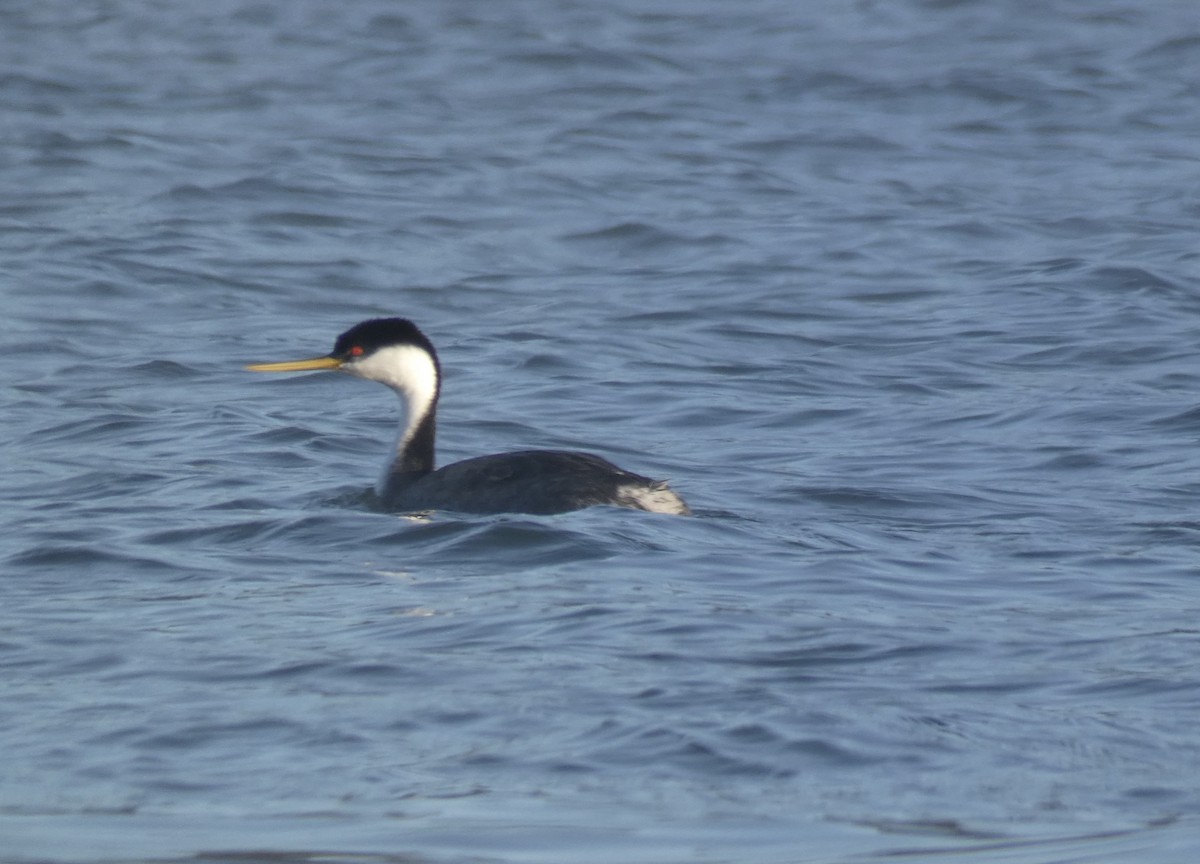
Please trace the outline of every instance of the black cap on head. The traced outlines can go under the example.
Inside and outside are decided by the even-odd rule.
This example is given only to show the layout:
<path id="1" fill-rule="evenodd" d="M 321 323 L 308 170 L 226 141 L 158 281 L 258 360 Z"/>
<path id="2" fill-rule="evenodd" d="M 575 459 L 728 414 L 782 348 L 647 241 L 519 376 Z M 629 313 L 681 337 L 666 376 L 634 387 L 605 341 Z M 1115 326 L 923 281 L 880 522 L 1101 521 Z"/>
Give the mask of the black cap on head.
<path id="1" fill-rule="evenodd" d="M 436 350 L 426 336 L 409 319 L 399 318 L 381 318 L 364 321 L 343 332 L 337 339 L 331 356 L 343 359 L 350 359 L 369 355 L 382 348 L 398 345 L 413 345 L 426 350 L 437 364 Z"/>

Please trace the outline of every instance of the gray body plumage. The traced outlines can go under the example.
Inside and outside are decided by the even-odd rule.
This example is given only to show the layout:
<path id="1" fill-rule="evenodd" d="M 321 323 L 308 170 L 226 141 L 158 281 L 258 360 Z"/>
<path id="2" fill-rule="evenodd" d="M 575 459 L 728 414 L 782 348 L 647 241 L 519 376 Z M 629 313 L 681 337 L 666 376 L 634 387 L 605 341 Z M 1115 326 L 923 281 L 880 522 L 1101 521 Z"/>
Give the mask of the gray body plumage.
<path id="1" fill-rule="evenodd" d="M 384 485 L 382 500 L 390 508 L 406 511 L 436 509 L 482 514 L 512 512 L 535 514 L 555 514 L 606 504 L 680 515 L 691 513 L 684 502 L 662 481 L 657 481 L 623 470 L 605 459 L 587 453 L 564 451 L 521 451 L 470 458 L 424 474 L 399 473 L 390 475 Z"/>

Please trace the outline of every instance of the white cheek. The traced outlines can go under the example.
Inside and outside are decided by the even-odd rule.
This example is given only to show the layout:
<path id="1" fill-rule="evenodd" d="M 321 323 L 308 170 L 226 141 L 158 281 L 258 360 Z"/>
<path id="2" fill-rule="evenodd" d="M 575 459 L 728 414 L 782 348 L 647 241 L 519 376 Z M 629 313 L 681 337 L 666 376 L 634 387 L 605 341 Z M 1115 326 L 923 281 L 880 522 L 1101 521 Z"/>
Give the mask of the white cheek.
<path id="1" fill-rule="evenodd" d="M 415 417 L 423 416 L 429 409 L 436 395 L 438 379 L 435 365 L 427 352 L 414 346 L 403 345 L 382 348 L 362 360 L 342 367 L 344 372 L 387 385 L 404 397 L 409 404 L 409 413 Z"/>

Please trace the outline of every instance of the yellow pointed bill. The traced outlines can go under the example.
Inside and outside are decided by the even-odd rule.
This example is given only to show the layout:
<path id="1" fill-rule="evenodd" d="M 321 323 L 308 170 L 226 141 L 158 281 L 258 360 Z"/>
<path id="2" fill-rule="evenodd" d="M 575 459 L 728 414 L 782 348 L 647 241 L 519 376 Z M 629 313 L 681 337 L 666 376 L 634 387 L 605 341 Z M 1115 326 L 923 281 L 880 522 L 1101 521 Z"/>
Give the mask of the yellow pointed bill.
<path id="1" fill-rule="evenodd" d="M 329 370 L 341 368 L 342 361 L 332 356 L 324 356 L 316 358 L 288 361 L 252 364 L 245 366 L 248 371 L 265 372 L 283 372 Z"/>

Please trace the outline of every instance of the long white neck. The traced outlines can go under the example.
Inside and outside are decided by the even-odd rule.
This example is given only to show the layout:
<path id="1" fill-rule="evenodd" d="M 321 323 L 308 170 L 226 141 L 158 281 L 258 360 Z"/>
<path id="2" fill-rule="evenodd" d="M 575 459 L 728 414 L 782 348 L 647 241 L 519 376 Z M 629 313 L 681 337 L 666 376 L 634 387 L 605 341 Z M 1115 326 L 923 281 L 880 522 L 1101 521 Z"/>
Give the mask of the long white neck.
<path id="1" fill-rule="evenodd" d="M 424 474 L 433 470 L 436 408 L 440 385 L 437 366 L 428 352 L 415 345 L 397 345 L 379 349 L 363 359 L 343 366 L 349 374 L 388 385 L 400 396 L 401 410 L 400 423 L 394 451 L 386 466 L 378 487 L 381 495 L 395 475 Z"/>

